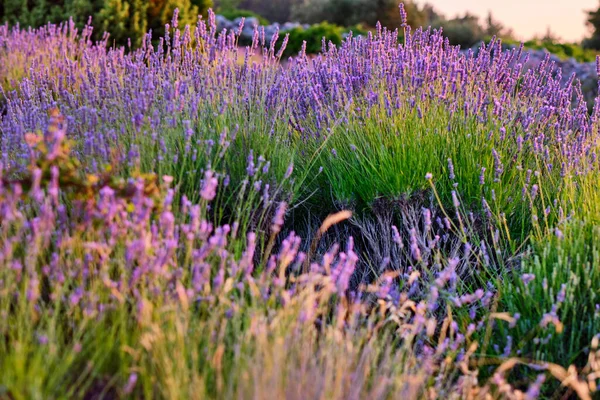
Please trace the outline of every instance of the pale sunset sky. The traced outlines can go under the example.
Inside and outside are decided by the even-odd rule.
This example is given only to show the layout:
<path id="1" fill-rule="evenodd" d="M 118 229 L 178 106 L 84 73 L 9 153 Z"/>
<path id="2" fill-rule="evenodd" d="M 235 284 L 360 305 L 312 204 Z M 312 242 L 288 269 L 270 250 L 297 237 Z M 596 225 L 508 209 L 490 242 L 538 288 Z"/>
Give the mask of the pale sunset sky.
<path id="1" fill-rule="evenodd" d="M 530 39 L 535 35 L 541 36 L 545 33 L 548 26 L 554 34 L 558 35 L 563 41 L 580 41 L 588 32 L 585 22 L 586 18 L 585 10 L 596 9 L 600 6 L 600 0 L 415 0 L 419 4 L 429 3 L 449 18 L 467 11 L 484 18 L 490 10 L 494 18 L 513 30 L 517 39 L 524 40 Z"/>

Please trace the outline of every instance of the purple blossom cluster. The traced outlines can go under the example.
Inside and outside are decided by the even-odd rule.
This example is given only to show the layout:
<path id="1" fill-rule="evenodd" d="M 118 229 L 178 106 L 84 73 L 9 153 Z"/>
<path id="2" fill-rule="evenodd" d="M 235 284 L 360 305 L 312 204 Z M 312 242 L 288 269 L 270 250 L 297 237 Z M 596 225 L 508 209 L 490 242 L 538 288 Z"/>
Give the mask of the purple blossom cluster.
<path id="1" fill-rule="evenodd" d="M 72 127 L 70 134 L 81 142 L 80 155 L 104 162 L 111 160 L 113 148 L 122 149 L 119 162 L 127 162 L 135 153 L 141 136 L 160 149 L 158 157 L 172 159 L 173 155 L 161 131 L 181 126 L 187 141 L 179 156 L 192 156 L 196 142 L 208 139 L 198 126 L 218 115 L 252 116 L 247 122 L 247 130 L 261 129 L 265 135 L 276 135 L 284 141 L 294 131 L 306 140 L 321 140 L 335 127 L 350 123 L 355 117 L 367 118 L 379 112 L 390 115 L 416 110 L 420 116 L 441 106 L 449 115 L 449 124 L 472 119 L 483 126 L 493 121 L 494 128 L 487 139 L 513 148 L 513 161 L 524 151 L 540 156 L 548 170 L 558 168 L 566 175 L 574 166 L 576 172 L 586 171 L 594 149 L 590 137 L 600 109 L 596 106 L 590 118 L 577 81 L 573 77 L 563 85 L 561 73 L 548 58 L 535 69 L 523 70 L 528 55 L 520 48 L 502 53 L 498 40 L 485 45 L 476 53 L 464 53 L 449 44 L 440 31 L 428 29 L 407 30 L 404 43 L 398 42 L 398 32 L 379 28 L 365 38 L 348 37 L 339 48 L 323 43 L 323 53 L 312 59 L 302 53 L 280 66 L 275 38 L 265 38 L 264 31 L 257 27 L 252 44 L 244 49 L 238 48 L 236 31 L 216 33 L 214 13 L 206 21 L 201 19 L 195 28 L 170 29 L 155 48 L 148 36 L 139 50 L 127 53 L 121 48 L 106 48 L 105 43 L 91 44 L 89 27 L 79 35 L 72 25 L 52 26 L 27 31 L 6 26 L 0 27 L 0 46 L 28 65 L 26 76 L 12 82 L 14 89 L 6 93 L 6 107 L 0 124 L 2 131 L 2 164 L 8 167 L 16 165 L 27 156 L 22 137 L 25 132 L 46 128 L 46 111 L 59 106 Z M 511 160 L 504 159 L 494 150 L 494 180 L 499 180 Z M 35 49 L 41 45 L 60 57 L 40 57 Z"/>

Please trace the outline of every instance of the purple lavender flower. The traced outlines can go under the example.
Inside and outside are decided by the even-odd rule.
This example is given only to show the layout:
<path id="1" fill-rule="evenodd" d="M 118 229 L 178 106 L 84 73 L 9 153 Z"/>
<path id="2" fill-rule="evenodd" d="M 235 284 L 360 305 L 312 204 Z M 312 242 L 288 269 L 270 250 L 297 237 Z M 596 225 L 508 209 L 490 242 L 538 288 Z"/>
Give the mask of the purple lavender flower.
<path id="1" fill-rule="evenodd" d="M 271 229 L 273 233 L 279 233 L 284 223 L 284 218 L 287 207 L 287 205 L 285 202 L 281 202 L 278 207 L 272 221 Z"/>
<path id="2" fill-rule="evenodd" d="M 448 161 L 448 166 L 449 178 L 450 180 L 454 180 L 456 177 L 454 171 L 454 166 L 451 158 L 448 158 L 447 163 Z"/>
<path id="3" fill-rule="evenodd" d="M 526 273 L 521 275 L 521 279 L 526 286 L 532 281 L 535 279 L 535 275 L 534 274 Z"/>
<path id="4" fill-rule="evenodd" d="M 457 195 L 456 191 L 452 190 L 454 191 L 451 191 L 452 199 L 454 207 L 457 208 L 460 206 L 460 202 Z"/>
<path id="5" fill-rule="evenodd" d="M 418 242 L 416 231 L 413 227 L 410 230 L 410 242 L 411 252 L 412 258 L 416 261 L 421 261 L 421 252 L 419 247 Z"/>
<path id="6" fill-rule="evenodd" d="M 400 2 L 398 8 L 399 6 L 399 11 L 401 19 L 402 25 L 400 26 L 404 28 L 407 27 L 407 14 L 405 8 L 404 3 Z"/>
<path id="7" fill-rule="evenodd" d="M 126 394 L 131 394 L 133 391 L 137 382 L 138 376 L 136 373 L 132 373 L 129 377 L 126 385 L 124 386 L 123 391 Z"/>
<path id="8" fill-rule="evenodd" d="M 216 195 L 216 191 L 218 183 L 217 179 L 212 171 L 209 170 L 205 172 L 200 195 L 203 199 L 208 201 L 212 201 Z"/>
<path id="9" fill-rule="evenodd" d="M 290 178 L 293 172 L 294 167 L 293 163 L 290 163 L 288 167 L 284 176 L 284 180 L 286 180 Z"/>

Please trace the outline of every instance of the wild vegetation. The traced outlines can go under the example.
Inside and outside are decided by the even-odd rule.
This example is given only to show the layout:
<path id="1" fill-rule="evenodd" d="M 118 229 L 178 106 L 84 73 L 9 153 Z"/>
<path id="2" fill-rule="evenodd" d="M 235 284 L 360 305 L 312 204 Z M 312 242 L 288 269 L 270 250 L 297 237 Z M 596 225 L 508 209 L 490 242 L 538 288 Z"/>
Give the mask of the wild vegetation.
<path id="1" fill-rule="evenodd" d="M 565 81 L 550 61 L 525 71 L 523 47 L 505 51 L 496 40 L 475 52 L 462 52 L 435 29 L 411 29 L 401 5 L 399 30 L 378 27 L 363 37 L 347 36 L 338 46 L 323 41 L 320 54 L 309 58 L 303 48 L 281 66 L 289 36 L 267 38 L 257 27 L 251 45 L 239 49 L 238 30 L 218 32 L 213 12 L 193 26 L 179 24 L 177 9 L 161 40 L 148 33 L 132 51 L 95 40 L 90 26 L 79 31 L 75 22 L 32 29 L 0 26 L 0 76 L 2 103 L 0 132 L 0 397 L 15 399 L 82 398 L 531 398 L 555 396 L 593 398 L 600 375 L 598 343 L 600 328 L 599 270 L 600 202 L 598 146 L 600 102 L 589 112 L 577 80 Z"/>

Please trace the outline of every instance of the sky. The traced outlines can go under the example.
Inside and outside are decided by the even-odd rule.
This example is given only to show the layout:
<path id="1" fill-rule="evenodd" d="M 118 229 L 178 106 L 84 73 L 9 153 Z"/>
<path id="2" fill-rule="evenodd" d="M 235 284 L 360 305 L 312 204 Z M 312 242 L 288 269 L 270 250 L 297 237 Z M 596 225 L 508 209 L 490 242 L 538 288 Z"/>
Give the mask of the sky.
<path id="1" fill-rule="evenodd" d="M 429 3 L 448 17 L 453 17 L 466 11 L 484 18 L 490 10 L 494 18 L 513 30 L 517 39 L 526 40 L 536 35 L 541 36 L 545 33 L 548 27 L 564 41 L 579 41 L 590 32 L 585 24 L 586 17 L 585 10 L 597 9 L 600 5 L 600 0 L 416 0 L 417 4 Z"/>

